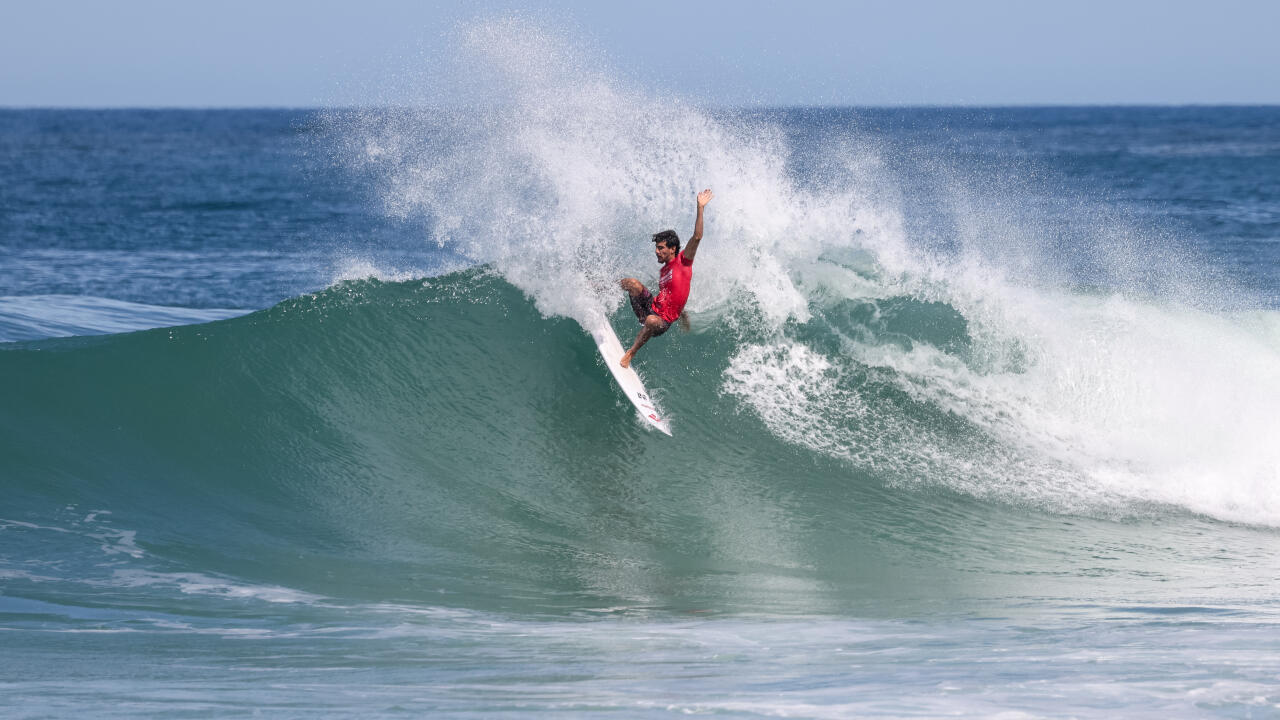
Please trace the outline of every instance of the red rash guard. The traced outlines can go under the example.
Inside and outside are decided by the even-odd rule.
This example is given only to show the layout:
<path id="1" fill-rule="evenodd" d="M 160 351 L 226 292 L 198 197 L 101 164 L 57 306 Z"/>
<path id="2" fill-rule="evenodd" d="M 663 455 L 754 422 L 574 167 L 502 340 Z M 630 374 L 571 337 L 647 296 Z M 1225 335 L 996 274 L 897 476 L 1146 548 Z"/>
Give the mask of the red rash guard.
<path id="1" fill-rule="evenodd" d="M 688 259 L 681 252 L 662 267 L 659 283 L 659 292 L 652 304 L 652 312 L 670 324 L 677 320 L 689 297 L 693 261 Z"/>

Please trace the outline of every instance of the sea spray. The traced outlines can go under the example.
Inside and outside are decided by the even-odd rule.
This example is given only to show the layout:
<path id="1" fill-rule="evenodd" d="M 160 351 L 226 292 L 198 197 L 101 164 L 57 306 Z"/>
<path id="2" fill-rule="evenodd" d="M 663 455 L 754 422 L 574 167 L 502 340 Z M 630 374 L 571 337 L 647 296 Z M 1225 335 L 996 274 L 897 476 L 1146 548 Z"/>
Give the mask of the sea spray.
<path id="1" fill-rule="evenodd" d="M 585 311 L 619 307 L 618 277 L 656 273 L 648 247 L 649 234 L 671 226 L 686 238 L 693 221 L 693 194 L 705 187 L 715 188 L 718 200 L 709 213 L 692 312 L 713 308 L 745 294 L 772 325 L 807 313 L 806 301 L 787 276 L 791 258 L 816 256 L 825 245 L 848 246 L 853 236 L 894 220 L 860 203 L 860 196 L 847 188 L 823 194 L 800 190 L 790 178 L 786 140 L 780 129 L 706 111 L 682 99 L 627 88 L 571 52 L 572 44 L 548 29 L 508 18 L 465 27 L 453 72 L 488 92 L 462 110 L 439 98 L 434 106 L 332 114 L 331 130 L 347 163 L 381 183 L 385 207 L 400 217 L 422 216 L 430 226 L 429 241 L 456 248 L 477 263 L 489 263 L 529 296 L 544 314 L 581 317 Z"/>

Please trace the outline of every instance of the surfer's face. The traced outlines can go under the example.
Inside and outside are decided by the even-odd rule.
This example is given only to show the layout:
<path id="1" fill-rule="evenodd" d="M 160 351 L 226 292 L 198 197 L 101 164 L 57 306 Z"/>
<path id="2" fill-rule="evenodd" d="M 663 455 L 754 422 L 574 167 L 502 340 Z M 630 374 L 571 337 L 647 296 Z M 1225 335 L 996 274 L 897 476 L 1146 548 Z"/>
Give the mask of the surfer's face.
<path id="1" fill-rule="evenodd" d="M 659 264 L 665 264 L 669 262 L 675 257 L 676 253 L 675 249 L 660 242 L 655 245 L 655 253 Z"/>

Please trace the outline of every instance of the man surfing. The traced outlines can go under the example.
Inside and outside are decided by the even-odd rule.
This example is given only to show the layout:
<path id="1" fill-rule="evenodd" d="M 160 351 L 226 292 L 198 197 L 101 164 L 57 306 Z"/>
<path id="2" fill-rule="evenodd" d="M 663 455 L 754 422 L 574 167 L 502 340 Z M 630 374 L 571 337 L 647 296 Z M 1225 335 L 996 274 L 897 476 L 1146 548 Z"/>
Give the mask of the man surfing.
<path id="1" fill-rule="evenodd" d="M 621 356 L 620 367 L 628 368 L 636 352 L 651 338 L 664 334 L 673 322 L 682 319 L 684 307 L 689 295 L 693 260 L 702 237 L 704 208 L 714 196 L 709 188 L 697 194 L 697 211 L 693 233 L 682 253 L 678 234 L 673 230 L 664 230 L 652 236 L 657 260 L 662 266 L 659 282 L 659 292 L 656 298 L 636 278 L 625 278 L 620 281 L 621 287 L 629 294 L 631 306 L 642 326 L 633 345 Z"/>

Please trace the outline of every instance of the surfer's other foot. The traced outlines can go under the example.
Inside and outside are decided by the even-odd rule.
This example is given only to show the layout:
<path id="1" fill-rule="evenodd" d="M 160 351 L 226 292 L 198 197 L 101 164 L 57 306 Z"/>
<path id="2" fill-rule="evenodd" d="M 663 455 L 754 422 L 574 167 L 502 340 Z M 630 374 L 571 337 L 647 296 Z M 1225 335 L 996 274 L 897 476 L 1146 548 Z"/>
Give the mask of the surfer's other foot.
<path id="1" fill-rule="evenodd" d="M 631 361 L 633 357 L 634 353 L 628 350 L 621 358 L 619 363 L 621 367 L 625 368 L 629 368 Z"/>

